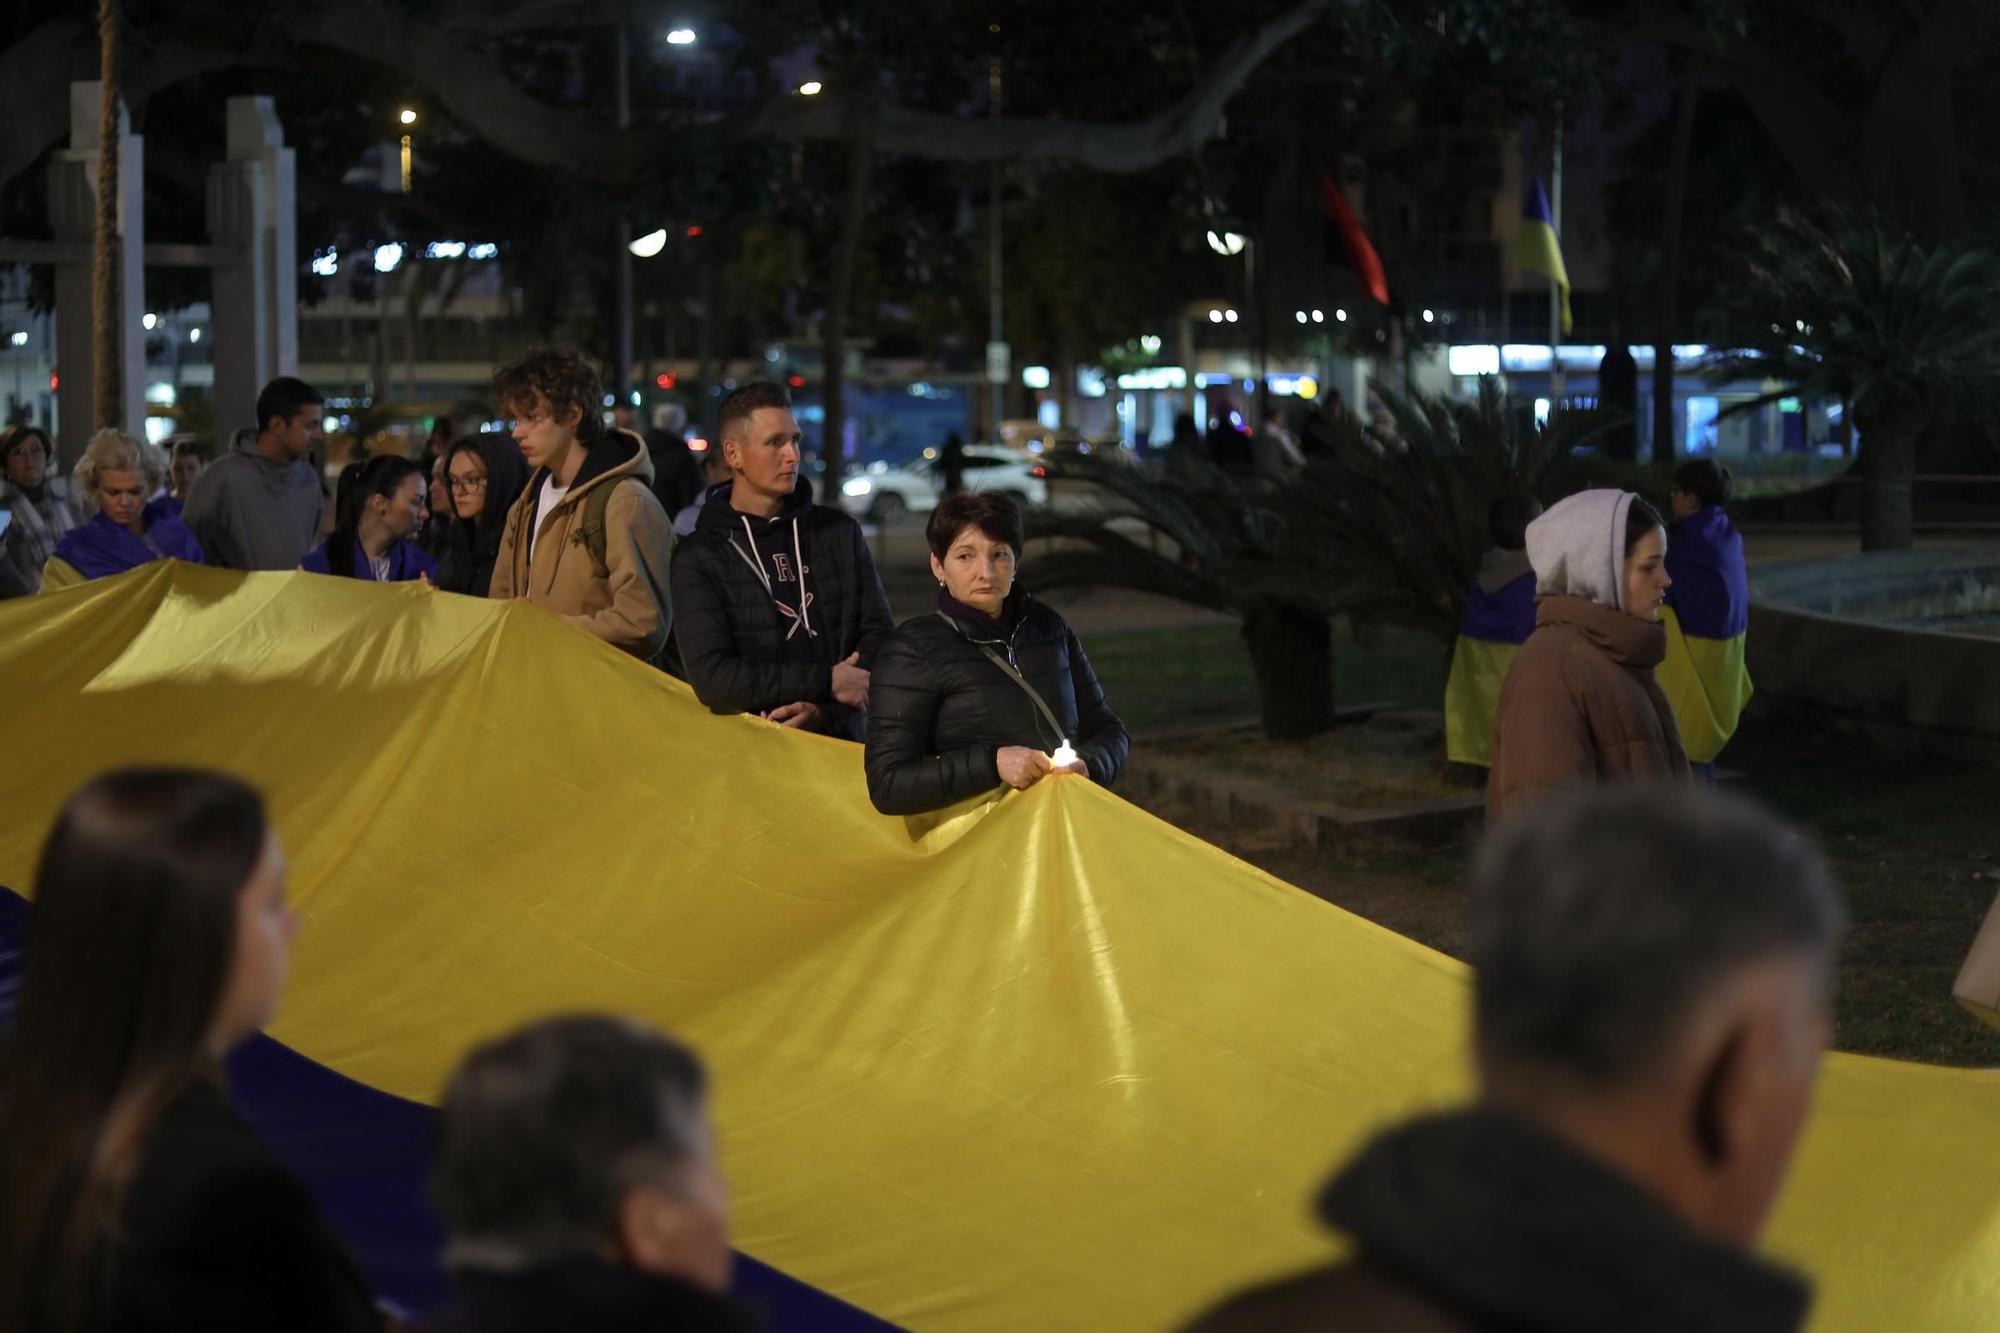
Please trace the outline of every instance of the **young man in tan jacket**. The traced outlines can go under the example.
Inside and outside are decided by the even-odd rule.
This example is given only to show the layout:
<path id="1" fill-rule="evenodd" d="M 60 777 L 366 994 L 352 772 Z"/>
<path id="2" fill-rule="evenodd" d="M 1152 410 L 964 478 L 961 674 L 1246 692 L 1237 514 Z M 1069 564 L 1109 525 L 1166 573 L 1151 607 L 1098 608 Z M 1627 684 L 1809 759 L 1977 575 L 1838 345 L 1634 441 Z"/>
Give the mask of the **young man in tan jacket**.
<path id="1" fill-rule="evenodd" d="M 574 352 L 540 348 L 494 375 L 495 401 L 515 421 L 512 432 L 532 473 L 526 487 L 508 513 L 488 595 L 493 598 L 524 597 L 592 635 L 659 668 L 675 673 L 669 580 L 674 538 L 670 521 L 651 491 L 652 465 L 643 441 L 629 432 L 607 429 L 600 416 L 601 387 L 594 369 Z"/>

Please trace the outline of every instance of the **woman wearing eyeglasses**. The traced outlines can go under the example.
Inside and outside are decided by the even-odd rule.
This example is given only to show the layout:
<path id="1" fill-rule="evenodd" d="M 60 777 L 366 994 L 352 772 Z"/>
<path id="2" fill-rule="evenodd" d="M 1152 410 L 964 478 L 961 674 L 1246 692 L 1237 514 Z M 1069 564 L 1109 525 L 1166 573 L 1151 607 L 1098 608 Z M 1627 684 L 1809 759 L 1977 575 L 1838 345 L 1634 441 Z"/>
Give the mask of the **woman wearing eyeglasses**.
<path id="1" fill-rule="evenodd" d="M 441 590 L 483 597 L 488 592 L 507 513 L 526 484 L 527 470 L 518 446 L 507 436 L 495 433 L 463 437 L 453 443 L 445 456 L 445 480 L 452 508 L 436 583 Z"/>

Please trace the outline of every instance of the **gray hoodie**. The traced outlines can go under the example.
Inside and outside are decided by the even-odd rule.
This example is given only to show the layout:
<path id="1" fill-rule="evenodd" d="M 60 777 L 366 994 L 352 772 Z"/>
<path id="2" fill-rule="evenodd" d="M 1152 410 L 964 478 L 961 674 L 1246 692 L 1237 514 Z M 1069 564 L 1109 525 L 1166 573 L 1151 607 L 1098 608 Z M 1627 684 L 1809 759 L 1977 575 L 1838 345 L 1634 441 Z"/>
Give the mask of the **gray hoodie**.
<path id="1" fill-rule="evenodd" d="M 318 539 L 324 501 L 319 480 L 310 461 L 275 462 L 258 447 L 256 430 L 247 428 L 236 433 L 231 451 L 198 474 L 181 516 L 198 538 L 211 564 L 241 570 L 287 570 L 295 568 Z"/>
<path id="2" fill-rule="evenodd" d="M 1569 595 L 1584 598 L 1607 608 L 1624 611 L 1624 540 L 1627 517 L 1635 494 L 1615 489 L 1592 489 L 1564 498 L 1527 526 L 1526 551 L 1537 577 L 1537 596 Z"/>

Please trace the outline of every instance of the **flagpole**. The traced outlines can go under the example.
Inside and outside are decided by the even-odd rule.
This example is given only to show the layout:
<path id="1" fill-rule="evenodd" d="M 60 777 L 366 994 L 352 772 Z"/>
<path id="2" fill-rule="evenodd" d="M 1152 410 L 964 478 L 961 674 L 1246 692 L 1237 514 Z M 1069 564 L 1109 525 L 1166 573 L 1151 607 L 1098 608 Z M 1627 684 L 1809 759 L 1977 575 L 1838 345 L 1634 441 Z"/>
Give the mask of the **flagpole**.
<path id="1" fill-rule="evenodd" d="M 1559 354 L 1562 336 L 1562 315 L 1560 286 L 1552 275 L 1549 281 L 1549 341 L 1551 357 L 1550 404 L 1553 413 L 1565 391 L 1565 377 Z M 1553 138 L 1552 187 L 1550 224 L 1560 248 L 1562 234 L 1563 186 L 1563 112 L 1558 103 Z"/>

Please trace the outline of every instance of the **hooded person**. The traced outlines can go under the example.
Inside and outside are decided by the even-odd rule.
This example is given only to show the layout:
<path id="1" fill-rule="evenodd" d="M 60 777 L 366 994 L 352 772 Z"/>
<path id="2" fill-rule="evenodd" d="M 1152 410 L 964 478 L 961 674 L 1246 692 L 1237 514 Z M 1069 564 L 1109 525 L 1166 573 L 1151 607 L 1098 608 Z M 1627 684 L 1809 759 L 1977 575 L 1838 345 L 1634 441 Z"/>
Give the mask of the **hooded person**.
<path id="1" fill-rule="evenodd" d="M 1380 1134 L 1330 1180 L 1318 1198 L 1318 1218 L 1345 1235 L 1352 1256 L 1243 1292 L 1200 1318 L 1187 1333 L 1684 1333 L 1796 1333 L 1809 1311 L 1808 1285 L 1752 1251 L 1781 1189 L 1830 1033 L 1834 957 L 1845 917 L 1823 857 L 1806 841 L 1761 811 L 1703 790 L 1630 787 L 1574 791 L 1491 834 L 1474 863 L 1467 894 L 1467 957 L 1475 976 L 1472 1055 L 1478 1096 L 1469 1107 L 1424 1116 Z"/>
<path id="2" fill-rule="evenodd" d="M 181 514 L 213 564 L 237 570 L 294 570 L 318 540 L 326 500 L 311 457 L 322 436 L 324 398 L 315 388 L 296 378 L 280 377 L 267 384 L 257 398 L 258 426 L 238 431 L 230 451 L 207 466 L 193 482 Z"/>
<path id="3" fill-rule="evenodd" d="M 1536 576 L 1536 627 L 1510 667 L 1496 708 L 1486 806 L 1490 821 L 1569 786 L 1609 781 L 1688 780 L 1691 772 L 1669 703 L 1653 672 L 1666 653 L 1666 631 L 1657 618 L 1668 588 L 1665 522 L 1647 502 L 1630 492 L 1597 488 L 1567 497 L 1526 527 L 1526 549 Z"/>
<path id="4" fill-rule="evenodd" d="M 874 655 L 895 627 L 885 592 L 859 525 L 837 508 L 816 505 L 799 474 L 801 434 L 784 387 L 757 381 L 735 390 L 718 409 L 718 445 L 729 465 L 732 480 L 712 488 L 690 536 L 674 557 L 673 585 L 681 659 L 699 700 L 717 713 L 750 713 L 780 724 L 860 741 Z"/>
<path id="5" fill-rule="evenodd" d="M 1542 505 L 1529 495 L 1508 495 L 1492 503 L 1488 516 L 1491 545 L 1482 555 L 1478 571 L 1468 593 L 1445 690 L 1446 747 L 1449 762 L 1484 767 L 1489 765 L 1494 712 L 1502 685 L 1516 655 L 1535 628 L 1535 575 L 1525 549 L 1526 526 L 1542 513 Z"/>
<path id="6" fill-rule="evenodd" d="M 596 371 L 575 352 L 544 348 L 495 373 L 495 399 L 514 421 L 512 434 L 531 473 L 505 520 L 487 595 L 493 599 L 525 598 L 581 630 L 657 668 L 677 674 L 669 574 L 675 540 L 669 519 L 651 490 L 652 464 L 643 441 L 628 431 L 607 429 L 601 415 L 602 390 Z"/>
<path id="7" fill-rule="evenodd" d="M 439 589 L 479 597 L 487 596 L 505 525 L 506 517 L 526 485 L 527 469 L 518 446 L 506 435 L 491 433 L 460 438 L 451 445 L 443 460 L 451 508 L 438 575 Z"/>
<path id="8" fill-rule="evenodd" d="M 1715 760 L 1733 735 L 1754 689 L 1746 662 L 1749 590 L 1743 542 L 1725 509 L 1732 485 L 1729 470 L 1711 458 L 1686 461 L 1674 474 L 1671 505 L 1673 524 L 1665 567 L 1674 582 L 1661 617 L 1667 636 L 1666 654 L 1657 671 L 1659 682 L 1674 710 L 1681 740 L 1697 773 L 1712 782 Z"/>

